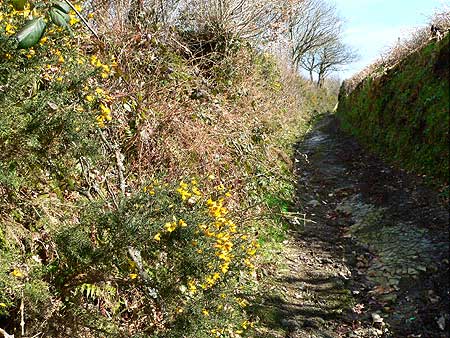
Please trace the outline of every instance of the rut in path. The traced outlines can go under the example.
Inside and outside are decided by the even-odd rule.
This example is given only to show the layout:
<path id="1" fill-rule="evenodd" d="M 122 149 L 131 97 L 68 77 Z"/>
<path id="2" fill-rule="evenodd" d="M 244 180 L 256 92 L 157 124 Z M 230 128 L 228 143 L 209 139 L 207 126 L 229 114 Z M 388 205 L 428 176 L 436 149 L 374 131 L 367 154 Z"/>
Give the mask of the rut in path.
<path id="1" fill-rule="evenodd" d="M 448 225 L 449 213 L 438 193 L 425 186 L 419 178 L 388 166 L 365 150 L 351 137 L 340 132 L 337 119 L 331 114 L 323 118 L 296 148 L 295 171 L 298 178 L 298 190 L 289 238 L 281 252 L 282 267 L 268 276 L 267 291 L 253 309 L 264 325 L 257 337 L 287 337 L 292 338 L 331 337 L 449 337 L 449 265 L 448 258 L 449 238 Z"/>

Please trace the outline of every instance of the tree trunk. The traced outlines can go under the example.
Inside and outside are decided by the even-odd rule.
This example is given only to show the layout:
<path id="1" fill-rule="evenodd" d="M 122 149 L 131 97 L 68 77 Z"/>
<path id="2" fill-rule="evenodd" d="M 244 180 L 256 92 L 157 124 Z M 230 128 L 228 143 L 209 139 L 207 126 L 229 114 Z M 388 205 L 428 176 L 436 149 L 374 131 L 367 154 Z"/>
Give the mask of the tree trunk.
<path id="1" fill-rule="evenodd" d="M 318 73 L 318 77 L 316 85 L 319 88 L 321 88 L 323 84 L 323 74 L 324 73 L 320 72 Z"/>

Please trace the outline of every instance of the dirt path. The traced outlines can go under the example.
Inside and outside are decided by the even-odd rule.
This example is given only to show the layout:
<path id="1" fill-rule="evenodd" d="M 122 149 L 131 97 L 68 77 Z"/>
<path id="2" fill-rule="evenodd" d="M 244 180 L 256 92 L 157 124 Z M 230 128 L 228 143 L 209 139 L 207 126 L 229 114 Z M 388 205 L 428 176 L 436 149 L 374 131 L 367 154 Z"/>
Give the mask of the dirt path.
<path id="1" fill-rule="evenodd" d="M 287 337 L 291 338 L 336 337 L 449 337 L 449 239 L 448 224 L 449 214 L 438 194 L 425 187 L 418 178 L 387 166 L 361 148 L 355 140 L 339 132 L 336 119 L 326 115 L 297 147 L 295 160 L 298 179 L 298 193 L 295 210 L 290 219 L 292 226 L 291 235 L 280 252 L 281 268 L 268 276 L 270 282 L 260 300 L 260 304 L 253 309 L 264 325 L 257 337 Z"/>

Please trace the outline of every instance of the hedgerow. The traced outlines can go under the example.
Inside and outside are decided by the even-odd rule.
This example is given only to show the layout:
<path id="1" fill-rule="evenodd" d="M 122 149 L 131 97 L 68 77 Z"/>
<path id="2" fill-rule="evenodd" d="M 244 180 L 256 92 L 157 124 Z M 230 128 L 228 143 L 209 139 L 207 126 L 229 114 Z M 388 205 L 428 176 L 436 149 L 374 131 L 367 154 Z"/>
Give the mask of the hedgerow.
<path id="1" fill-rule="evenodd" d="M 137 31 L 114 28 L 100 40 L 94 39 L 72 11 L 69 24 L 73 33 L 49 23 L 39 43 L 29 49 L 16 49 L 13 36 L 29 18 L 42 16 L 53 3 L 43 0 L 42 5 L 18 11 L 7 1 L 0 4 L 0 246 L 0 328 L 19 336 L 41 334 L 51 337 L 69 336 L 74 337 L 232 337 L 253 336 L 259 319 L 246 310 L 258 283 L 258 253 L 280 228 L 279 217 L 268 216 L 268 210 L 285 211 L 294 188 L 290 175 L 291 166 L 288 149 L 312 111 L 326 100 L 332 106 L 332 96 L 323 91 L 318 94 L 305 82 L 281 69 L 269 55 L 256 52 L 247 42 L 236 39 L 223 55 L 212 49 L 196 57 L 188 54 L 189 43 L 179 29 L 149 25 Z M 82 11 L 81 3 L 75 5 L 96 29 L 102 30 L 96 12 Z"/>

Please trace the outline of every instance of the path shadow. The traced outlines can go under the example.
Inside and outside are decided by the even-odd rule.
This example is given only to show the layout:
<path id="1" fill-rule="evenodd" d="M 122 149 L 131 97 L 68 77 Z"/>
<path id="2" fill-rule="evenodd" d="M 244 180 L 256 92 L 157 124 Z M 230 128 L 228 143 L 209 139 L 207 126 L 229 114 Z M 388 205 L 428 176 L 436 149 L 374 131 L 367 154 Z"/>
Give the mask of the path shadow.
<path id="1" fill-rule="evenodd" d="M 274 287 L 258 297 L 249 310 L 267 329 L 255 337 L 344 337 L 360 329 L 355 337 L 376 337 L 380 331 L 378 325 L 373 323 L 372 316 L 373 311 L 383 310 L 386 305 L 369 295 L 374 285 L 366 278 L 367 267 L 376 256 L 367 245 L 348 236 L 348 229 L 353 223 L 352 217 L 344 212 L 336 212 L 336 206 L 349 196 L 359 196 L 367 202 L 380 207 L 389 209 L 391 221 L 410 221 L 436 223 L 439 230 L 448 225 L 448 211 L 439 207 L 434 208 L 435 195 L 431 192 L 424 198 L 414 195 L 415 187 L 404 172 L 388 169 L 379 159 L 369 154 L 350 136 L 340 132 L 338 122 L 334 116 L 326 115 L 316 120 L 311 130 L 295 147 L 294 170 L 298 180 L 297 189 L 290 215 L 289 239 L 283 252 L 284 265 L 274 272 L 270 283 Z M 427 323 L 425 309 L 423 319 L 430 329 L 421 329 L 419 323 L 405 329 L 389 317 L 391 336 L 385 333 L 384 337 L 394 337 L 408 336 L 409 332 L 431 332 L 433 337 L 444 337 L 436 330 L 436 323 Z M 449 283 L 438 280 L 436 284 L 448 285 L 437 292 L 442 298 Z M 431 278 L 421 283 L 425 286 L 430 284 Z M 404 296 L 407 301 L 409 291 L 405 291 Z M 406 205 L 408 212 L 401 212 Z M 421 210 L 427 210 L 430 216 Z M 423 188 L 416 188 L 420 193 Z"/>

